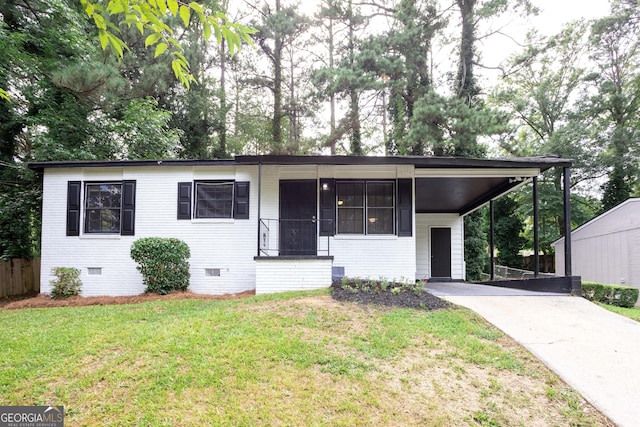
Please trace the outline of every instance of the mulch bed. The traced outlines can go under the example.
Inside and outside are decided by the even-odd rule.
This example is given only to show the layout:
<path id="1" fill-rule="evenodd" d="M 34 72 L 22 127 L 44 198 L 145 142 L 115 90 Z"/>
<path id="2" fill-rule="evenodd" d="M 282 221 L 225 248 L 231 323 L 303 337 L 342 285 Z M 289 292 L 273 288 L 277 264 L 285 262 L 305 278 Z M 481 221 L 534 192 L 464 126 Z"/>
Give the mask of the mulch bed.
<path id="1" fill-rule="evenodd" d="M 340 282 L 335 282 L 331 288 L 331 294 L 333 298 L 338 301 L 345 301 L 366 304 L 375 304 L 387 306 L 428 310 L 436 310 L 441 309 L 454 308 L 454 305 L 424 290 L 418 294 L 411 291 L 403 291 L 397 294 L 393 294 L 389 288 L 385 291 L 379 290 L 359 290 L 356 294 L 348 289 L 343 289 Z"/>
<path id="2" fill-rule="evenodd" d="M 0 306 L 9 309 L 36 308 L 77 306 L 107 305 L 124 304 L 133 304 L 151 301 L 165 300 L 196 299 L 226 300 L 233 299 L 242 298 L 255 295 L 255 290 L 235 294 L 213 295 L 199 294 L 188 292 L 175 292 L 167 295 L 149 294 L 143 294 L 132 296 L 122 296 L 112 297 L 108 296 L 90 297 L 75 296 L 64 299 L 55 300 L 46 295 L 41 294 L 31 297 L 21 299 L 13 298 L 0 299 Z"/>
<path id="3" fill-rule="evenodd" d="M 243 298 L 255 295 L 255 290 L 235 294 L 215 295 L 198 294 L 190 292 L 175 292 L 167 295 L 143 294 L 132 296 L 120 296 L 114 297 L 110 296 L 88 297 L 76 296 L 65 299 L 55 300 L 44 294 L 40 294 L 33 296 L 4 298 L 0 300 L 0 308 L 13 309 L 59 307 L 128 304 L 134 304 L 152 301 L 190 299 L 225 300 Z M 335 282 L 331 288 L 331 294 L 334 300 L 368 304 L 375 304 L 387 306 L 428 310 L 436 310 L 456 307 L 454 305 L 425 291 L 418 294 L 411 291 L 403 291 L 397 294 L 393 294 L 390 289 L 384 291 L 364 290 L 354 293 L 348 289 L 342 289 L 340 282 Z"/>

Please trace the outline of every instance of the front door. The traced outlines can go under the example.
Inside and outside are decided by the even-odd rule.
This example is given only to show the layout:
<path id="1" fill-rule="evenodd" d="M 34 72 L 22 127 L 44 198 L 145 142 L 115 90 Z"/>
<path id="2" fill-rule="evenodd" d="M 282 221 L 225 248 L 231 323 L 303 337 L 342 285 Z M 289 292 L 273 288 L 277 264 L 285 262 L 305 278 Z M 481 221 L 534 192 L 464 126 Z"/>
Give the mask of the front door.
<path id="1" fill-rule="evenodd" d="M 316 221 L 317 207 L 317 184 L 315 180 L 286 180 L 280 182 L 280 247 L 279 255 L 317 255 L 317 225 Z"/>
<path id="2" fill-rule="evenodd" d="M 451 228 L 431 228 L 431 278 L 451 278 Z"/>

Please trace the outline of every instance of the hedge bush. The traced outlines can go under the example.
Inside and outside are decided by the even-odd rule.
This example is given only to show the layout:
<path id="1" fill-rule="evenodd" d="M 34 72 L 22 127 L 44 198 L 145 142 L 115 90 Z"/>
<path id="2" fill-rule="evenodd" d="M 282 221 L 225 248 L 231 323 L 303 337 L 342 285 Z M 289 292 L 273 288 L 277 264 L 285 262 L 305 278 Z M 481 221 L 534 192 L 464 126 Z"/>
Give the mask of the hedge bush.
<path id="1" fill-rule="evenodd" d="M 638 288 L 616 285 L 611 285 L 592 282 L 582 282 L 582 293 L 583 297 L 591 301 L 599 302 L 610 305 L 629 308 L 633 307 L 638 300 L 639 292 Z"/>
<path id="2" fill-rule="evenodd" d="M 69 267 L 56 267 L 51 270 L 56 279 L 50 281 L 52 288 L 50 295 L 52 299 L 60 299 L 78 295 L 80 291 L 82 284 L 80 277 L 81 270 Z"/>
<path id="3" fill-rule="evenodd" d="M 138 264 L 137 268 L 143 276 L 143 282 L 146 287 L 145 293 L 155 293 L 163 295 L 179 290 L 183 291 L 188 288 L 190 277 L 188 258 L 190 257 L 190 251 L 188 245 L 181 240 L 174 238 L 149 237 L 136 240 L 131 247 L 131 258 Z"/>

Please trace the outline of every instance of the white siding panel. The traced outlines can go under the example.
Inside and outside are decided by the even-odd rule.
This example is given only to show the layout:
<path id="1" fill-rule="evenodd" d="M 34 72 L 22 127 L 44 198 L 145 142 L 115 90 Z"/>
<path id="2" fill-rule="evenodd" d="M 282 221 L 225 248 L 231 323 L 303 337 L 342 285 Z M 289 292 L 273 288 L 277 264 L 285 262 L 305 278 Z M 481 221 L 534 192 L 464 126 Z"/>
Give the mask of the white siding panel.
<path id="1" fill-rule="evenodd" d="M 583 281 L 591 281 L 640 287 L 640 198 L 626 200 L 627 201 L 585 224 L 572 232 L 572 274 L 581 276 Z M 554 243 L 556 255 L 556 275 L 564 275 L 564 239 L 560 239 Z"/>
<path id="2" fill-rule="evenodd" d="M 565 272 L 565 266 L 564 245 L 562 244 L 558 245 L 555 245 L 555 272 L 556 276 L 564 276 Z M 572 256 L 572 270 L 574 261 Z"/>
<path id="3" fill-rule="evenodd" d="M 431 246 L 430 242 L 431 228 L 436 227 L 447 227 L 451 229 L 451 269 L 452 279 L 457 280 L 464 280 L 465 276 L 464 259 L 464 241 L 463 218 L 455 214 L 416 214 L 416 253 L 417 279 L 427 279 L 431 277 Z"/>
<path id="4" fill-rule="evenodd" d="M 269 228 L 267 236 L 266 248 L 274 250 L 278 248 L 279 230 L 279 225 L 278 221 L 279 215 L 279 171 L 277 166 L 268 165 L 262 167 L 261 202 L 261 210 L 260 214 L 261 218 L 265 220 L 265 223 Z M 263 254 L 273 256 L 278 255 L 277 251 Z"/>
<path id="5" fill-rule="evenodd" d="M 627 283 L 628 286 L 633 286 L 640 289 L 640 229 L 637 229 L 630 232 L 628 237 L 629 245 L 629 252 L 630 262 L 629 275 Z M 640 304 L 640 301 L 637 302 Z"/>
<path id="6" fill-rule="evenodd" d="M 329 287 L 331 285 L 332 267 L 332 261 L 328 259 L 302 260 L 263 259 L 256 261 L 256 294 L 263 294 L 299 290 L 309 290 Z"/>
<path id="7" fill-rule="evenodd" d="M 344 165 L 335 166 L 334 176 L 322 176 L 327 178 L 348 179 L 395 179 L 398 175 L 398 167 L 393 165 L 364 166 Z M 402 176 L 406 175 L 405 169 L 402 169 Z"/>
<path id="8" fill-rule="evenodd" d="M 579 228 L 572 233 L 572 242 L 618 232 L 635 229 L 640 229 L 640 198 L 629 199 L 629 200 L 605 213 Z"/>
<path id="9" fill-rule="evenodd" d="M 583 281 L 591 281 L 603 283 L 615 284 L 630 283 L 632 271 L 631 267 L 633 256 L 630 250 L 630 234 L 626 232 L 616 232 L 603 235 L 580 239 L 572 244 L 572 275 L 581 276 Z M 564 275 L 564 248 L 562 243 L 556 246 L 556 257 L 557 267 L 557 275 Z"/>
<path id="10" fill-rule="evenodd" d="M 292 179 L 292 180 L 311 179 L 316 179 L 318 175 L 318 167 L 315 165 L 295 165 L 291 166 L 277 166 L 275 167 L 278 172 L 279 179 L 285 180 Z"/>

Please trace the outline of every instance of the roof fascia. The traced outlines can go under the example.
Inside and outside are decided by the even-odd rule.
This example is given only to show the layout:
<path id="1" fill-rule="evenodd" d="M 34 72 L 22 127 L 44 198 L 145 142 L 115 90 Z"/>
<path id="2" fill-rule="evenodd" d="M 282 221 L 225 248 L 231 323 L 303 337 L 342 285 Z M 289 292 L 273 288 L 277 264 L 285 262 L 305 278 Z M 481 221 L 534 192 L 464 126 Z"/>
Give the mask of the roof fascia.
<path id="1" fill-rule="evenodd" d="M 56 169 L 63 168 L 87 168 L 110 167 L 126 167 L 175 166 L 210 166 L 233 165 L 238 164 L 233 160 L 226 159 L 220 160 L 215 160 L 123 160 L 101 161 L 63 161 L 41 162 L 30 162 L 26 164 L 31 170 L 40 171 L 50 168 Z"/>
<path id="2" fill-rule="evenodd" d="M 507 177 L 516 177 L 527 178 L 540 175 L 541 172 L 539 168 L 533 168 L 518 168 L 514 170 L 514 168 L 473 168 L 461 169 L 457 168 L 453 169 L 449 168 L 422 168 L 416 169 L 415 174 L 416 178 L 450 177 L 465 178 Z"/>
<path id="3" fill-rule="evenodd" d="M 470 168 L 483 169 L 537 169 L 542 172 L 552 167 L 570 167 L 573 161 L 569 159 L 548 158 L 479 159 L 447 157 L 397 156 L 319 156 L 283 155 L 257 155 L 255 156 L 237 156 L 233 159 L 191 160 L 123 160 L 95 161 L 89 160 L 73 161 L 33 162 L 28 163 L 28 167 L 33 170 L 40 171 L 46 168 L 106 167 L 166 166 L 196 166 L 272 164 L 277 165 L 302 165 L 306 164 L 319 165 L 412 165 L 417 169 L 434 169 L 438 170 L 451 169 L 457 169 L 461 170 Z"/>

